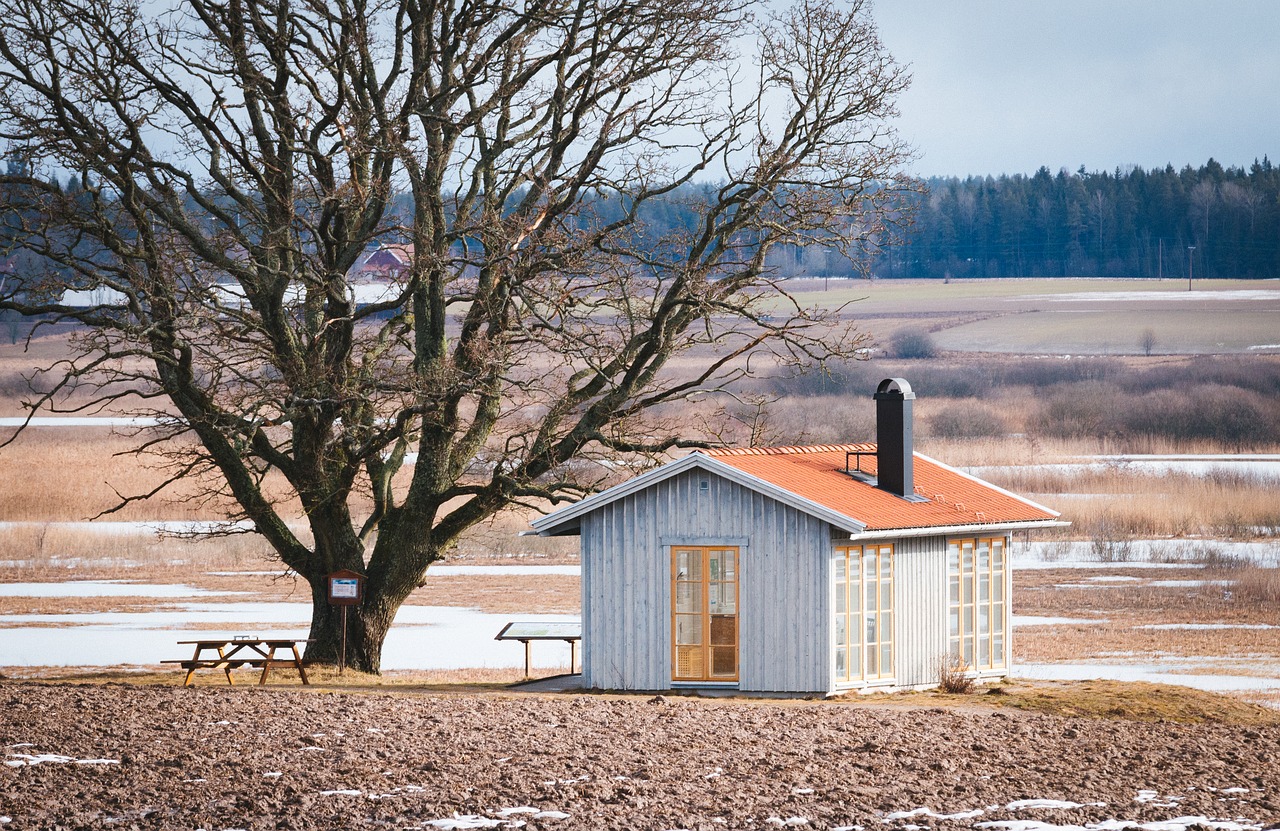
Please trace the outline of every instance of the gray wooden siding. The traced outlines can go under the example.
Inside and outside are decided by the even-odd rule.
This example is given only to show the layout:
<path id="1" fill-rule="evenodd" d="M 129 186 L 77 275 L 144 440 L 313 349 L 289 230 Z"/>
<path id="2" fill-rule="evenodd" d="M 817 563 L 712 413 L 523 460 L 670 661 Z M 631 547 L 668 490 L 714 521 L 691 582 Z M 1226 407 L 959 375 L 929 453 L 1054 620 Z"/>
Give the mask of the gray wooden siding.
<path id="1" fill-rule="evenodd" d="M 938 680 L 938 662 L 948 649 L 946 539 L 941 537 L 899 539 L 895 545 L 894 595 L 895 611 L 895 681 L 898 686 L 936 684 Z"/>
<path id="2" fill-rule="evenodd" d="M 587 687 L 622 689 L 666 689 L 671 686 L 670 545 L 740 545 L 739 598 L 740 689 L 764 691 L 816 691 L 830 688 L 829 528 L 826 523 L 705 471 L 693 470 L 613 502 L 583 517 L 581 526 L 583 639 L 583 675 Z"/>

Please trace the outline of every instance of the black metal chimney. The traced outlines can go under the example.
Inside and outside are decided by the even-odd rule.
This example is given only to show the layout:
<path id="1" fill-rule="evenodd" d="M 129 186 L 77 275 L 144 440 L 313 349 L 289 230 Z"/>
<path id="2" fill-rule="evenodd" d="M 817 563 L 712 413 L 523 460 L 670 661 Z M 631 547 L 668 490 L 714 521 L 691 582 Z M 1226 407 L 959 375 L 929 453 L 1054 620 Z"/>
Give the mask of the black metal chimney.
<path id="1" fill-rule="evenodd" d="M 904 498 L 915 499 L 913 475 L 913 429 L 912 406 L 915 396 L 907 380 L 899 378 L 888 378 L 880 383 L 875 394 L 877 425 L 877 487 Z"/>

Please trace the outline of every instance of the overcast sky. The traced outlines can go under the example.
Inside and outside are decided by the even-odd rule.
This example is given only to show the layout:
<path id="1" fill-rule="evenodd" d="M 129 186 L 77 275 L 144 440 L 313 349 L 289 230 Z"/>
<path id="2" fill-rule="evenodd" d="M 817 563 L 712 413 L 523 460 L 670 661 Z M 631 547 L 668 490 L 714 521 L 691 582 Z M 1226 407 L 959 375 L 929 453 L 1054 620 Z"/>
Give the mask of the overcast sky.
<path id="1" fill-rule="evenodd" d="M 925 175 L 1032 173 L 1039 167 L 1098 170 L 1126 166 L 1201 165 L 1212 156 L 1225 166 L 1247 166 L 1265 154 L 1280 163 L 1280 0 L 1000 0 L 878 0 L 873 10 L 886 46 L 899 62 L 912 65 L 913 86 L 900 100 L 899 130 L 920 152 L 913 172 Z"/>

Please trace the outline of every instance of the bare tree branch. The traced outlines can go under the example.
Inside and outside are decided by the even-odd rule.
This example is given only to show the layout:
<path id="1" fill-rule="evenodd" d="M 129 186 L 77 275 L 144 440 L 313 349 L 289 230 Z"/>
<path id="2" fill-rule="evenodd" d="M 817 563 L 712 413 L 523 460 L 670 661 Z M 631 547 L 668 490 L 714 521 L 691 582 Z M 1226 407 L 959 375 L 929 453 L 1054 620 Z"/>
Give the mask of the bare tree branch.
<path id="1" fill-rule="evenodd" d="M 399 604 L 458 536 L 504 509 L 576 499 L 624 470 L 721 439 L 714 428 L 694 431 L 675 407 L 728 390 L 759 371 L 850 355 L 863 341 L 842 313 L 802 308 L 770 274 L 769 253 L 782 244 L 852 252 L 880 243 L 889 227 L 886 200 L 910 183 L 898 171 L 908 152 L 887 125 L 908 77 L 884 51 L 863 2 L 808 1 L 758 20 L 745 0 L 434 2 L 407 0 L 177 0 L 167 10 L 135 0 L 0 0 L 0 143 L 26 166 L 0 177 L 7 199 L 6 240 L 42 266 L 0 287 L 0 308 L 81 324 L 77 358 L 52 368 L 34 407 L 115 408 L 132 395 L 136 410 L 170 417 L 157 442 L 175 457 L 165 484 L 214 471 L 208 495 L 228 496 L 286 564 L 310 581 L 315 599 L 312 658 L 333 658 L 338 625 L 323 600 L 324 576 L 340 566 L 367 574 L 366 599 L 352 622 L 356 666 L 376 671 L 383 638 Z M 391 245 L 413 254 L 370 298 L 352 270 L 367 252 Z M 284 497 L 263 489 L 268 474 L 286 482 Z M 290 526 L 306 523 L 307 543 Z"/>

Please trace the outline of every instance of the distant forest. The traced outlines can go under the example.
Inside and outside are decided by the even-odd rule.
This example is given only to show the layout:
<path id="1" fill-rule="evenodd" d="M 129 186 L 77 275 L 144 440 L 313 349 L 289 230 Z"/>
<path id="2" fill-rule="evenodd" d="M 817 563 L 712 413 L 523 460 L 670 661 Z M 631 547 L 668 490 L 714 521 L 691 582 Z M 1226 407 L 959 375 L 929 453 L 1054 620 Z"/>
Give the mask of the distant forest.
<path id="1" fill-rule="evenodd" d="M 909 199 L 915 214 L 901 245 L 889 248 L 873 261 L 872 274 L 887 278 L 1095 277 L 1187 277 L 1189 264 L 1196 278 L 1280 278 L 1280 171 L 1265 157 L 1248 169 L 1224 168 L 1212 159 L 1200 168 L 1119 169 L 1114 172 L 1052 172 L 1043 167 L 1034 175 L 928 179 L 926 192 Z"/>
<path id="2" fill-rule="evenodd" d="M 1114 172 L 1060 171 L 1055 174 L 1043 167 L 1034 175 L 926 179 L 919 191 L 900 194 L 891 211 L 899 220 L 900 239 L 843 256 L 817 245 L 776 247 L 767 259 L 779 277 L 978 278 L 1017 277 L 1058 277 L 1187 278 L 1189 267 L 1197 278 L 1280 278 L 1280 171 L 1265 157 L 1248 168 L 1224 168 L 1212 159 L 1200 168 L 1118 169 Z M 720 186 L 706 183 L 685 186 L 643 208 L 640 232 L 653 236 L 655 254 L 679 259 L 685 253 L 670 247 L 670 241 L 697 235 L 695 203 L 709 198 Z M 29 193 L 21 186 L 0 187 L 0 277 L 11 275 L 21 283 L 41 272 L 60 269 L 17 251 L 14 242 L 35 219 Z M 578 221 L 607 222 L 625 213 L 625 201 L 616 196 L 598 195 Z M 8 174 L 20 176 L 24 165 L 10 158 Z M 81 186 L 73 177 L 65 188 L 74 194 Z"/>

